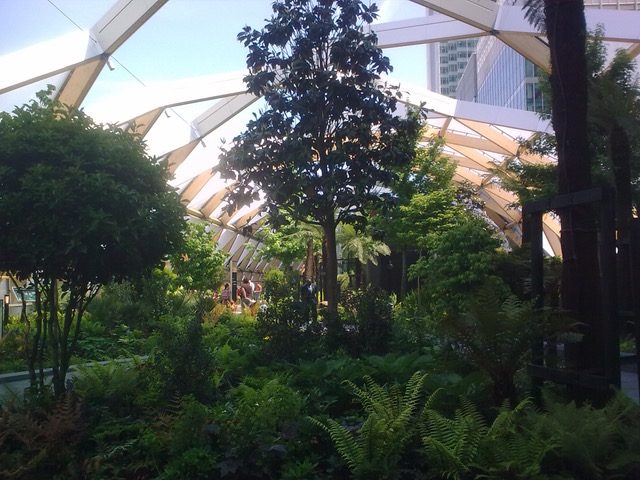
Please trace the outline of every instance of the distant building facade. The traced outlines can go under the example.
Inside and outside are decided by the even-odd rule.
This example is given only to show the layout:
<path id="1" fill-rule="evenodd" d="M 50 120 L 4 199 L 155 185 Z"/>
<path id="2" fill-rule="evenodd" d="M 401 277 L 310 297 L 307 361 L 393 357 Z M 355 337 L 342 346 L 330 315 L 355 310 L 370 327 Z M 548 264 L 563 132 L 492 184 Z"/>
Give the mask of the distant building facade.
<path id="1" fill-rule="evenodd" d="M 545 102 L 540 86 L 540 70 L 532 63 L 493 36 L 481 38 L 478 42 L 476 51 L 470 59 L 467 67 L 461 78 L 456 91 L 456 98 L 469 101 L 530 111 L 543 112 L 545 108 Z"/>
<path id="2" fill-rule="evenodd" d="M 541 72 L 539 68 L 493 36 L 482 37 L 477 43 L 475 53 L 469 58 L 467 66 L 462 74 L 455 90 L 455 97 L 459 99 L 481 103 L 538 112 L 546 111 L 545 99 L 542 93 L 540 82 Z M 640 0 L 584 0 L 585 8 L 621 9 L 636 10 L 640 9 Z"/>

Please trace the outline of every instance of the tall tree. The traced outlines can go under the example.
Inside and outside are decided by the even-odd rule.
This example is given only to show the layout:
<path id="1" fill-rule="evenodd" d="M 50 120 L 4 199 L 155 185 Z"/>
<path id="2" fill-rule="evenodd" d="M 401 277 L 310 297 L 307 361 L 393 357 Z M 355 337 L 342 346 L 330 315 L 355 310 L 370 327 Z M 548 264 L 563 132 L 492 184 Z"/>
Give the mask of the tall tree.
<path id="1" fill-rule="evenodd" d="M 84 311 L 102 284 L 115 280 L 131 278 L 155 265 L 180 242 L 184 210 L 176 193 L 167 187 L 165 169 L 148 157 L 141 140 L 113 126 L 97 125 L 82 111 L 66 107 L 48 99 L 49 92 L 40 92 L 39 99 L 0 117 L 0 270 L 12 272 L 18 279 L 32 281 L 36 289 L 36 320 L 28 357 L 32 386 L 42 388 L 45 353 L 50 356 L 53 369 L 53 385 L 57 395 L 63 393 L 70 360 L 78 340 Z"/>
<path id="2" fill-rule="evenodd" d="M 323 229 L 326 245 L 325 269 L 326 277 L 326 297 L 330 312 L 337 308 L 336 226 L 340 223 L 365 223 L 369 209 L 387 196 L 383 187 L 392 181 L 394 167 L 409 162 L 420 127 L 419 115 L 410 115 L 405 118 L 394 115 L 397 104 L 396 92 L 380 84 L 380 76 L 391 71 L 389 60 L 377 46 L 375 34 L 365 32 L 363 27 L 376 19 L 377 7 L 364 5 L 360 0 L 278 0 L 273 3 L 274 14 L 261 31 L 246 26 L 238 37 L 250 51 L 247 56 L 248 76 L 244 78 L 249 92 L 264 97 L 267 107 L 249 123 L 246 130 L 234 139 L 234 144 L 221 159 L 220 166 L 225 177 L 237 179 L 238 184 L 228 197 L 231 208 L 257 200 L 261 191 L 271 218 L 276 225 L 282 213 L 288 213 L 294 220 L 315 223 Z"/>
<path id="3" fill-rule="evenodd" d="M 594 153 L 597 173 L 603 176 L 606 182 L 614 187 L 616 193 L 615 206 L 618 246 L 617 258 L 618 290 L 619 309 L 628 311 L 633 309 L 631 253 L 631 230 L 634 208 L 638 208 L 640 187 L 640 88 L 635 73 L 635 63 L 623 49 L 619 49 L 610 63 L 606 62 L 606 48 L 604 44 L 604 32 L 600 26 L 593 34 L 587 45 L 591 80 L 589 102 L 590 136 L 590 147 Z"/>
<path id="4" fill-rule="evenodd" d="M 550 49 L 551 68 L 550 81 L 552 96 L 552 121 L 557 141 L 559 194 L 565 194 L 585 190 L 592 186 L 587 119 L 588 87 L 586 48 L 587 31 L 582 0 L 528 0 L 525 6 L 528 10 L 530 19 L 539 24 L 543 21 Z M 562 279 L 562 307 L 585 326 L 583 340 L 569 356 L 574 368 L 601 370 L 603 357 L 601 304 L 597 241 L 592 205 L 580 205 L 563 209 L 559 212 L 562 226 L 561 245 L 563 258 Z"/>

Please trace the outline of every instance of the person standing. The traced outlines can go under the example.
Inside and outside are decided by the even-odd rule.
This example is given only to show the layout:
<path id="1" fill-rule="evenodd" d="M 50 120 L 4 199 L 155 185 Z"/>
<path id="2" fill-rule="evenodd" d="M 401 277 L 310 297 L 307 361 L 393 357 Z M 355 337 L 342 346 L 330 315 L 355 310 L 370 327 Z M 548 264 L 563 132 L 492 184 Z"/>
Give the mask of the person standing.
<path id="1" fill-rule="evenodd" d="M 241 289 L 243 290 L 242 301 L 244 305 L 250 306 L 253 302 L 253 289 L 251 284 L 248 278 L 244 276 L 241 283 Z"/>
<path id="2" fill-rule="evenodd" d="M 233 303 L 231 297 L 231 290 L 230 285 L 229 283 L 225 283 L 224 287 L 220 295 L 221 303 L 226 306 L 232 306 Z"/>
<path id="3" fill-rule="evenodd" d="M 300 298 L 302 303 L 304 315 L 308 318 L 309 321 L 317 321 L 317 288 L 315 282 L 308 278 L 305 282 L 300 289 Z"/>

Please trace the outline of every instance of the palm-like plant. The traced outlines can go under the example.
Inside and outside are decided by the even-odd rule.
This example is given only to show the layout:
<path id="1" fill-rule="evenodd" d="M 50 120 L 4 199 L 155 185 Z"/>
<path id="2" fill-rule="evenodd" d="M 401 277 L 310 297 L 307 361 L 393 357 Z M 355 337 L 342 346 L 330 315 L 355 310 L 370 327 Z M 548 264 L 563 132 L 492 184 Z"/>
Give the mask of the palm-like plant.
<path id="1" fill-rule="evenodd" d="M 516 391 L 514 381 L 515 374 L 522 368 L 530 350 L 530 345 L 536 330 L 536 323 L 535 313 L 530 303 L 521 301 L 514 296 L 502 297 L 491 284 L 478 290 L 468 304 L 466 311 L 448 316 L 443 322 L 443 329 L 450 335 L 459 353 L 486 373 L 492 381 L 494 401 L 497 406 L 505 400 L 514 400 Z"/>
<path id="2" fill-rule="evenodd" d="M 370 263 L 377 265 L 379 256 L 386 256 L 390 255 L 391 251 L 388 245 L 381 241 L 375 240 L 369 235 L 357 232 L 352 225 L 345 224 L 341 224 L 336 235 L 336 239 L 342 250 L 343 258 L 356 260 L 355 267 L 356 286 L 361 286 L 361 273 L 362 265 L 366 265 Z"/>

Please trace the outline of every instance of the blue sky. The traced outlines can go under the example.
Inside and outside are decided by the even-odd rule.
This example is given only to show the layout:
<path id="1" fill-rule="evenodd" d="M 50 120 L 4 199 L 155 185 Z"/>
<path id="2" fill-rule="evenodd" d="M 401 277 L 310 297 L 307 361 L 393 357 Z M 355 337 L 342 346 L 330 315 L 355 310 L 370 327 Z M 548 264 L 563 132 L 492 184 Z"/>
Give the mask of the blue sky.
<path id="1" fill-rule="evenodd" d="M 113 56 L 115 71 L 103 72 L 91 95 L 95 97 L 108 93 L 109 85 L 137 81 L 133 75 L 143 82 L 184 78 L 192 76 L 240 70 L 245 68 L 246 49 L 235 39 L 244 24 L 259 28 L 271 14 L 271 0 L 170 0 L 133 35 Z M 90 28 L 111 6 L 116 0 L 0 0 L 0 55 L 78 30 L 76 24 L 85 29 Z M 424 62 L 424 46 L 389 50 L 388 53 L 394 66 L 394 75 L 414 83 L 424 83 L 426 76 Z M 392 20 L 420 15 L 424 10 L 406 0 L 383 0 L 381 4 L 381 20 Z"/>
<path id="2" fill-rule="evenodd" d="M 244 70 L 247 51 L 235 37 L 245 24 L 255 28 L 262 28 L 265 19 L 271 16 L 271 0 L 170 0 L 143 25 L 112 55 L 110 63 L 114 69 L 104 68 L 81 106 L 99 122 L 119 122 L 127 120 L 133 115 L 125 114 L 126 106 L 137 106 L 135 99 L 155 88 L 166 89 L 178 88 L 171 81 Z M 15 51 L 54 38 L 83 29 L 87 30 L 114 5 L 115 0 L 0 0 L 0 55 Z M 189 122 L 212 105 L 212 101 L 170 108 L 171 121 L 163 117 L 147 138 L 152 154 L 161 154 L 181 144 L 191 134 Z M 426 84 L 425 46 L 390 49 L 386 53 L 391 59 L 394 69 L 393 78 L 418 85 Z M 380 20 L 387 21 L 424 15 L 424 10 L 408 0 L 385 0 L 381 5 Z M 259 101 L 207 137 L 207 144 L 211 146 L 219 144 L 223 137 L 229 139 L 239 132 L 253 111 L 260 107 Z M 32 99 L 36 91 L 50 82 L 45 81 L 4 95 L 2 107 L 9 110 Z M 175 118 L 185 119 L 176 125 Z"/>

